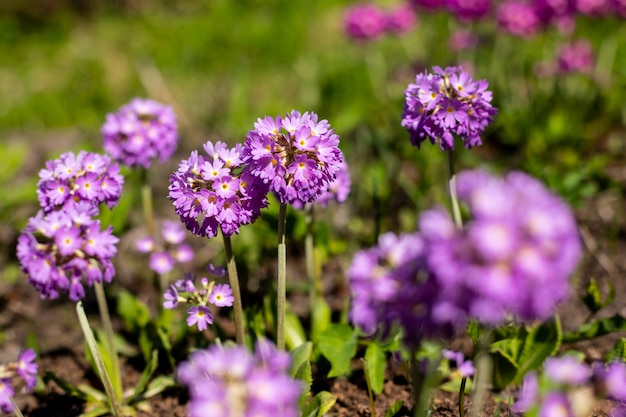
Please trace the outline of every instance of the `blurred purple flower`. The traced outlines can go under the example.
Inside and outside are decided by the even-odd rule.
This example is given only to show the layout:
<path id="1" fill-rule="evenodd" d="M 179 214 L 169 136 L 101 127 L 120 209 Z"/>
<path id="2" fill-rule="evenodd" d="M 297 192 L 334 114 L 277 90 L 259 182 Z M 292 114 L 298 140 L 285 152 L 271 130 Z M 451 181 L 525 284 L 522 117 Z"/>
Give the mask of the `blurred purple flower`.
<path id="1" fill-rule="evenodd" d="M 526 38 L 531 37 L 539 31 L 540 27 L 540 20 L 534 8 L 529 4 L 516 0 L 505 0 L 499 7 L 496 13 L 499 27 L 512 35 Z"/>
<path id="2" fill-rule="evenodd" d="M 39 364 L 35 363 L 36 355 L 35 351 L 32 349 L 25 349 L 20 352 L 18 356 L 17 363 L 16 371 L 19 376 L 25 381 L 27 391 L 30 391 L 36 385 L 37 381 L 36 377 L 38 372 L 38 365 Z"/>
<path id="3" fill-rule="evenodd" d="M 405 33 L 413 29 L 417 25 L 418 21 L 417 16 L 413 8 L 407 4 L 403 4 L 393 8 L 387 12 L 386 21 L 386 30 L 391 33 L 398 35 Z"/>
<path id="4" fill-rule="evenodd" d="M 455 14 L 458 19 L 467 21 L 470 20 L 477 20 L 487 15 L 491 7 L 491 0 L 448 0 L 448 7 L 451 12 Z"/>
<path id="5" fill-rule="evenodd" d="M 178 142 L 177 123 L 175 114 L 170 107 L 149 99 L 136 98 L 129 103 L 123 106 L 115 113 L 111 113 L 106 116 L 106 120 L 101 130 L 104 142 L 104 149 L 117 161 L 132 168 L 137 167 L 149 168 L 153 159 L 157 158 L 162 162 L 167 161 L 176 149 Z"/>
<path id="6" fill-rule="evenodd" d="M 550 379 L 556 382 L 572 385 L 582 385 L 589 381 L 591 375 L 591 371 L 589 367 L 573 356 L 564 356 L 559 358 L 555 357 L 548 358 L 544 363 L 544 371 Z"/>
<path id="7" fill-rule="evenodd" d="M 478 43 L 478 38 L 475 34 L 468 30 L 464 29 L 460 29 L 453 32 L 450 36 L 448 43 L 449 46 L 452 50 L 457 52 L 471 49 L 475 47 Z"/>
<path id="8" fill-rule="evenodd" d="M 387 17 L 381 8 L 373 4 L 362 4 L 348 7 L 345 11 L 344 16 L 344 25 L 346 34 L 350 37 L 357 40 L 372 40 L 381 36 L 385 31 L 387 23 Z"/>
<path id="9" fill-rule="evenodd" d="M 288 375 L 290 360 L 289 355 L 277 350 L 270 342 L 258 342 L 253 356 L 242 346 L 227 347 L 213 346 L 206 350 L 199 350 L 192 353 L 187 361 L 180 363 L 177 374 L 179 380 L 189 388 L 190 399 L 188 406 L 188 417 L 227 416 L 234 410 L 238 410 L 239 415 L 265 417 L 296 417 L 300 415 L 298 402 L 302 389 L 301 383 Z"/>
<path id="10" fill-rule="evenodd" d="M 571 73 L 582 73 L 589 74 L 593 69 L 595 62 L 594 54 L 592 46 L 588 40 L 577 40 L 572 42 L 563 44 L 558 48 L 558 68 L 559 72 L 564 74 Z"/>
<path id="11" fill-rule="evenodd" d="M 575 417 L 572 411 L 572 407 L 566 394 L 559 392 L 551 392 L 546 394 L 539 409 L 538 417 Z"/>
<path id="12" fill-rule="evenodd" d="M 158 274 L 161 275 L 165 274 L 171 271 L 174 267 L 175 263 L 175 259 L 167 252 L 153 252 L 150 257 L 149 265 L 151 270 L 152 270 Z"/>
<path id="13" fill-rule="evenodd" d="M 163 220 L 161 232 L 162 241 L 157 242 L 152 236 L 146 236 L 141 238 L 136 241 L 135 246 L 138 251 L 144 253 L 150 253 L 149 268 L 158 274 L 162 275 L 172 271 L 177 262 L 183 263 L 190 262 L 194 257 L 194 253 L 190 246 L 183 243 L 187 233 L 179 221 Z"/>
<path id="14" fill-rule="evenodd" d="M 11 384 L 11 380 L 8 378 L 0 378 L 0 411 L 8 414 L 14 412 L 14 405 L 12 399 L 14 392 L 13 386 Z"/>
<path id="15" fill-rule="evenodd" d="M 539 383 L 537 374 L 533 371 L 529 371 L 525 376 L 521 385 L 518 397 L 511 407 L 511 410 L 516 413 L 525 413 L 535 405 L 539 398 Z"/>

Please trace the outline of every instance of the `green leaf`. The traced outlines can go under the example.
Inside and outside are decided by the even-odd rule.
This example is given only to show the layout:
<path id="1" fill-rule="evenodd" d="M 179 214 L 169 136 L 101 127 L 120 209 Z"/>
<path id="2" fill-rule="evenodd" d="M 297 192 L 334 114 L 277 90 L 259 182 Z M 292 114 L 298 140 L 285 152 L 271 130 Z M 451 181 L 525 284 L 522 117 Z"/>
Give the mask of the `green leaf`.
<path id="1" fill-rule="evenodd" d="M 403 406 L 404 405 L 403 400 L 397 400 L 386 412 L 384 417 L 394 417 L 400 410 Z"/>
<path id="2" fill-rule="evenodd" d="M 164 375 L 160 375 L 151 381 L 143 395 L 143 398 L 150 398 L 161 393 L 166 390 L 175 386 L 176 386 L 176 381 L 170 376 Z"/>
<path id="3" fill-rule="evenodd" d="M 308 362 L 310 359 L 313 345 L 312 342 L 305 342 L 291 352 L 292 359 L 292 363 L 290 371 L 291 376 L 294 377 L 297 371 L 299 370 L 303 363 Z"/>
<path id="4" fill-rule="evenodd" d="M 81 417 L 97 417 L 106 415 L 110 415 L 111 411 L 109 407 L 105 405 L 99 404 L 95 405 L 91 406 L 93 407 L 86 406 L 86 411 L 79 416 Z"/>
<path id="5" fill-rule="evenodd" d="M 311 320 L 312 320 L 311 340 L 316 341 L 319 334 L 328 328 L 331 322 L 331 310 L 329 306 L 325 300 L 320 297 L 315 303 L 313 307 Z"/>
<path id="6" fill-rule="evenodd" d="M 150 313 L 148 307 L 141 301 L 127 291 L 121 291 L 118 296 L 117 305 L 117 311 L 124 321 L 126 326 L 130 331 L 135 332 L 144 327 L 151 321 Z"/>
<path id="7" fill-rule="evenodd" d="M 607 364 L 614 361 L 622 361 L 622 362 L 626 361 L 626 338 L 623 337 L 618 340 L 613 347 L 607 354 L 605 358 L 605 361 Z"/>
<path id="8" fill-rule="evenodd" d="M 325 414 L 332 408 L 336 401 L 336 397 L 330 393 L 326 391 L 322 391 L 315 395 L 310 401 L 305 408 L 302 413 L 302 417 L 321 417 Z"/>
<path id="9" fill-rule="evenodd" d="M 616 313 L 614 316 L 586 323 L 580 326 L 577 330 L 569 332 L 565 332 L 563 336 L 563 343 L 571 343 L 596 338 L 611 333 L 621 331 L 626 331 L 626 318 Z"/>
<path id="10" fill-rule="evenodd" d="M 304 329 L 298 316 L 291 311 L 287 310 L 285 314 L 285 340 L 286 346 L 290 349 L 294 349 L 304 343 L 307 339 L 305 334 Z"/>
<path id="11" fill-rule="evenodd" d="M 381 394 L 383 388 L 385 375 L 386 357 L 385 353 L 376 342 L 372 342 L 368 346 L 365 353 L 366 369 L 370 386 L 373 392 L 377 394 Z"/>
<path id="12" fill-rule="evenodd" d="M 474 346 L 478 346 L 482 333 L 481 328 L 479 324 L 476 320 L 470 320 L 467 327 L 467 333 L 469 337 L 470 337 L 472 341 Z"/>
<path id="13" fill-rule="evenodd" d="M 601 292 L 600 286 L 596 279 L 592 278 L 591 279 L 587 287 L 585 295 L 581 299 L 585 304 L 590 311 L 595 314 L 596 312 L 610 304 L 613 300 L 615 296 L 615 288 L 610 281 L 607 281 L 608 291 L 607 297 L 603 299 Z"/>
<path id="14" fill-rule="evenodd" d="M 151 359 L 146 365 L 141 375 L 139 380 L 135 386 L 132 394 L 128 400 L 130 402 L 132 402 L 140 397 L 146 388 L 148 383 L 158 366 L 158 351 L 153 349 Z"/>
<path id="15" fill-rule="evenodd" d="M 298 370 L 294 376 L 294 378 L 302 381 L 305 383 L 305 387 L 302 392 L 299 402 L 299 408 L 302 408 L 304 404 L 305 404 L 310 392 L 313 380 L 312 371 L 311 366 L 309 361 L 305 361 L 307 362 L 302 363 Z"/>
<path id="16" fill-rule="evenodd" d="M 527 373 L 532 370 L 538 369 L 543 363 L 545 359 L 552 355 L 557 353 L 562 341 L 562 329 L 559 317 L 555 315 L 554 317 L 532 328 L 525 339 L 524 347 L 518 359 L 518 372 L 514 380 L 515 383 L 519 384 Z"/>
<path id="17" fill-rule="evenodd" d="M 508 357 L 502 355 L 500 351 L 496 352 L 492 353 L 493 361 L 493 374 L 492 383 L 494 388 L 499 391 L 504 389 L 513 381 L 516 376 L 519 368 L 514 364 L 511 361 Z"/>
<path id="18" fill-rule="evenodd" d="M 333 377 L 346 374 L 350 371 L 350 361 L 356 355 L 357 341 L 356 331 L 346 324 L 333 324 L 319 335 L 318 345 L 320 352 L 328 359 L 331 364 L 331 369 L 327 377 Z"/>
<path id="19" fill-rule="evenodd" d="M 100 392 L 96 395 L 91 391 L 88 392 L 75 385 L 70 382 L 63 379 L 57 376 L 49 371 L 44 374 L 43 378 L 46 383 L 51 380 L 55 382 L 63 391 L 66 394 L 70 396 L 76 397 L 82 400 L 92 402 L 99 402 L 102 398 L 106 399 L 106 395 Z"/>

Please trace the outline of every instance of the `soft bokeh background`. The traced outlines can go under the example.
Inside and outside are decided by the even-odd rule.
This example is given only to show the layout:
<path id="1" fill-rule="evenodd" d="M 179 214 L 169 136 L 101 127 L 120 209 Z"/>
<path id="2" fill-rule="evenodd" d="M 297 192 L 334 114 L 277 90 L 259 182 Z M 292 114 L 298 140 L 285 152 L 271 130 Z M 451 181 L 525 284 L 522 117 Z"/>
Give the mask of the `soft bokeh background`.
<path id="1" fill-rule="evenodd" d="M 102 2 L 91 0 L 5 0 L 0 3 L 0 213 L 3 264 L 14 272 L 14 240 L 29 216 L 36 212 L 36 174 L 46 160 L 64 152 L 85 149 L 102 152 L 100 129 L 106 115 L 136 97 L 149 97 L 173 106 L 179 118 L 182 139 L 176 156 L 168 163 L 152 170 L 158 205 L 165 217 L 174 215 L 165 196 L 168 175 L 180 159 L 209 139 L 241 143 L 259 116 L 283 114 L 293 109 L 314 111 L 329 121 L 339 135 L 352 174 L 353 190 L 344 208 L 331 207 L 326 229 L 321 229 L 330 253 L 342 253 L 373 243 L 378 232 L 412 230 L 420 209 L 444 203 L 447 171 L 443 152 L 428 144 L 420 150 L 409 145 L 408 135 L 400 126 L 404 90 L 417 73 L 435 66 L 462 65 L 477 79 L 488 79 L 499 115 L 484 137 L 485 146 L 470 151 L 458 149 L 457 168 L 485 167 L 499 172 L 520 168 L 538 177 L 576 206 L 610 189 L 612 198 L 622 198 L 624 183 L 626 60 L 626 23 L 616 14 L 597 16 L 576 15 L 574 31 L 566 34 L 551 26 L 529 38 L 518 38 L 497 29 L 493 15 L 469 24 L 446 12 L 418 11 L 418 24 L 405 34 L 358 42 L 346 36 L 343 25 L 344 13 L 355 2 L 331 0 L 215 0 L 193 1 L 121 0 Z M 591 43 L 595 60 L 588 73 L 555 73 L 556 52 L 562 42 L 583 38 Z M 477 46 L 457 52 L 449 47 L 450 36 L 462 27 L 477 35 Z M 258 235 L 272 247 L 275 239 L 255 225 L 257 232 L 244 247 L 258 246 Z M 385 10 L 403 3 L 387 0 L 376 3 Z M 130 219 L 118 233 L 138 225 Z M 273 231 L 271 208 L 266 228 Z M 303 233 L 301 223 L 295 222 L 295 233 Z"/>

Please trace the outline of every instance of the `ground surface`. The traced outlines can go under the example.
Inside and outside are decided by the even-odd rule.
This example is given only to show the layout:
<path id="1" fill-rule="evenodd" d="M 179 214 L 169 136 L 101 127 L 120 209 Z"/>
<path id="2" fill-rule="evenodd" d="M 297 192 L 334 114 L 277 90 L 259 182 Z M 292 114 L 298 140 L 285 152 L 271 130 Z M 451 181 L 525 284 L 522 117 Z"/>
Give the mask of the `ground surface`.
<path id="1" fill-rule="evenodd" d="M 0 362 L 14 359 L 29 334 L 35 335 L 39 351 L 40 376 L 49 372 L 74 383 L 98 384 L 90 370 L 84 357 L 82 334 L 77 324 L 73 306 L 65 301 L 42 301 L 23 276 L 15 283 L 0 282 L 0 328 L 4 335 L 0 357 Z M 613 304 L 599 313 L 600 318 L 619 312 L 626 315 L 626 258 L 617 255 L 626 252 L 626 232 L 616 220 L 624 209 L 623 199 L 618 192 L 605 192 L 595 196 L 576 210 L 585 244 L 585 254 L 573 284 L 579 293 L 591 277 L 603 282 L 610 280 L 616 288 L 616 298 Z M 329 415 L 340 416 L 370 416 L 366 386 L 359 363 L 355 361 L 353 374 L 348 377 L 328 379 L 317 378 L 313 389 L 330 391 L 338 398 Z M 82 402 L 65 394 L 54 382 L 49 382 L 41 393 L 17 395 L 17 401 L 26 417 L 77 417 L 83 410 Z M 389 362 L 383 393 L 375 398 L 376 415 L 383 416 L 388 408 L 399 400 L 405 403 L 396 416 L 410 416 L 412 404 L 410 385 L 402 370 Z M 152 412 L 148 414 L 139 412 L 138 416 L 176 417 L 185 415 L 186 393 L 181 389 L 173 389 L 150 400 Z M 589 361 L 600 359 L 623 334 L 613 334 L 572 346 L 563 346 L 562 350 L 573 348 L 584 351 Z M 589 313 L 574 293 L 572 298 L 561 306 L 560 313 L 565 329 L 573 329 L 582 324 Z M 457 407 L 458 395 L 436 390 L 433 396 L 433 417 L 459 416 Z M 9 225 L 2 225 L 0 237 L 5 259 L 9 259 L 18 232 Z M 347 290 L 339 288 L 331 282 L 325 295 L 331 305 L 341 306 Z M 139 377 L 139 371 L 129 365 L 124 365 L 125 386 L 131 386 Z M 481 416 L 492 416 L 496 408 L 495 396 L 490 395 Z M 42 161 L 29 161 L 24 170 L 36 172 Z M 455 341 L 456 347 L 469 352 L 469 346 L 462 337 Z M 337 270 L 325 270 L 324 279 L 334 281 Z M 88 311 L 96 311 L 95 305 L 87 303 Z M 607 415 L 606 410 L 600 409 L 595 416 Z M 295 309 L 300 314 L 306 314 L 306 307 Z M 501 417 L 510 414 L 501 406 Z M 472 400 L 468 397 L 466 407 L 470 406 Z M 506 392 L 503 397 L 513 395 L 513 392 Z M 97 323 L 97 317 L 92 317 L 92 323 Z M 297 305 L 303 307 L 300 298 Z"/>

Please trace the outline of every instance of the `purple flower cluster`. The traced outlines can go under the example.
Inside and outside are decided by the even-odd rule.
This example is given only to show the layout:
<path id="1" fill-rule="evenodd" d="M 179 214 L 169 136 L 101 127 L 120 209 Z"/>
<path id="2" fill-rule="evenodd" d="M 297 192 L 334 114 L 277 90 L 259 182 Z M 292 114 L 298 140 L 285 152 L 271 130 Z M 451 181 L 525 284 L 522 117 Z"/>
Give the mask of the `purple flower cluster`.
<path id="1" fill-rule="evenodd" d="M 143 253 L 150 253 L 149 268 L 158 274 L 162 275 L 171 271 L 177 262 L 183 263 L 191 261 L 194 257 L 194 253 L 190 246 L 183 242 L 186 235 L 185 231 L 180 222 L 167 220 L 164 219 L 161 234 L 164 243 L 157 243 L 152 236 L 147 236 L 137 240 L 136 245 L 137 250 Z"/>
<path id="2" fill-rule="evenodd" d="M 269 116 L 258 120 L 254 125 L 255 129 L 250 131 L 247 135 L 243 151 L 243 162 L 247 165 L 245 173 L 259 179 L 270 187 L 282 204 L 292 204 L 297 200 L 306 203 L 314 202 L 328 187 L 334 181 L 344 159 L 343 155 L 338 146 L 339 138 L 326 120 L 318 120 L 317 114 L 308 112 L 303 113 L 293 110 L 284 117 L 278 116 L 274 119 Z"/>
<path id="3" fill-rule="evenodd" d="M 267 198 L 268 186 L 265 180 L 256 173 L 251 172 L 243 166 L 246 151 L 240 143 L 230 150 L 224 142 L 207 142 L 203 146 L 207 156 L 200 155 L 197 151 L 193 151 L 188 159 L 180 162 L 178 170 L 170 176 L 169 197 L 182 221 L 188 229 L 198 236 L 215 237 L 220 229 L 226 237 L 239 232 L 239 226 L 254 222 L 260 214 L 261 208 L 267 207 Z"/>
<path id="4" fill-rule="evenodd" d="M 82 203 L 70 210 L 54 211 L 47 214 L 40 210 L 36 216 L 29 219 L 27 226 L 18 238 L 17 255 L 22 271 L 28 275 L 29 282 L 41 293 L 42 298 L 56 299 L 63 292 L 68 292 L 71 301 L 78 301 L 85 296 L 83 277 L 89 287 L 95 282 L 110 282 L 115 273 L 112 258 L 116 254 L 118 238 L 113 235 L 111 227 L 101 231 L 100 221 L 92 218 L 98 212 L 87 203 Z"/>
<path id="5" fill-rule="evenodd" d="M 576 224 L 569 207 L 536 180 L 520 172 L 513 172 L 503 179 L 494 177 L 482 171 L 460 172 L 457 181 L 459 201 L 466 203 L 470 218 L 461 230 L 443 209 L 426 210 L 419 218 L 419 232 L 397 236 L 390 233 L 381 236 L 377 247 L 357 252 L 347 273 L 353 292 L 351 320 L 369 333 L 379 328 L 385 333 L 397 322 L 405 330 L 406 344 L 415 345 L 424 337 L 449 336 L 452 331 L 465 325 L 470 316 L 487 323 L 500 323 L 508 315 L 514 315 L 523 320 L 543 319 L 552 314 L 557 304 L 569 294 L 569 279 L 576 266 L 581 250 Z"/>
<path id="6" fill-rule="evenodd" d="M 136 98 L 122 107 L 115 113 L 108 114 L 101 130 L 104 148 L 114 159 L 127 166 L 149 168 L 153 159 L 157 158 L 162 162 L 166 161 L 174 152 L 178 144 L 177 121 L 173 111 L 170 107 L 152 100 Z"/>
<path id="7" fill-rule="evenodd" d="M 184 303 L 192 305 L 188 310 L 187 323 L 189 327 L 196 325 L 200 331 L 207 329 L 209 325 L 213 323 L 213 316 L 208 306 L 211 304 L 217 307 L 229 307 L 233 305 L 234 301 L 232 290 L 228 284 L 216 284 L 204 277 L 200 279 L 200 286 L 195 285 L 195 278 L 190 274 L 186 274 L 183 279 L 179 279 L 166 290 L 164 297 L 163 307 L 167 309 L 175 309 L 179 303 Z"/>
<path id="8" fill-rule="evenodd" d="M 359 41 L 374 40 L 379 38 L 386 33 L 389 33 L 398 35 L 409 31 L 417 24 L 417 17 L 413 9 L 407 5 L 401 5 L 390 10 L 386 11 L 374 4 L 359 4 L 348 7 L 344 14 L 344 25 L 346 34 L 351 38 Z"/>
<path id="9" fill-rule="evenodd" d="M 301 383 L 288 375 L 291 359 L 288 353 L 277 350 L 271 342 L 262 341 L 256 344 L 255 354 L 251 354 L 242 346 L 225 347 L 213 346 L 206 350 L 199 350 L 192 353 L 187 361 L 180 363 L 177 374 L 179 380 L 188 387 L 190 398 L 187 411 L 189 417 L 295 417 L 300 415 L 298 404 L 302 389 Z"/>
<path id="10" fill-rule="evenodd" d="M 343 160 L 339 165 L 339 170 L 337 171 L 335 180 L 331 183 L 329 185 L 326 191 L 325 191 L 313 202 L 323 207 L 327 207 L 330 203 L 334 201 L 340 204 L 345 202 L 350 191 L 351 185 L 351 179 L 347 164 Z M 304 205 L 301 201 L 297 200 L 293 203 L 293 207 L 300 209 L 304 207 Z"/>
<path id="11" fill-rule="evenodd" d="M 531 414 L 543 417 L 560 416 L 588 415 L 592 410 L 598 401 L 607 399 L 622 403 L 626 402 L 626 363 L 619 361 L 613 362 L 607 365 L 600 363 L 596 363 L 591 366 L 583 363 L 574 356 L 565 356 L 558 358 L 554 357 L 547 359 L 544 365 L 542 374 L 538 376 L 536 372 L 529 372 L 524 379 L 519 394 L 518 398 L 511 408 L 513 412 L 519 414 Z M 623 413 L 623 405 L 616 407 Z"/>
<path id="12" fill-rule="evenodd" d="M 558 50 L 558 72 L 562 74 L 573 73 L 581 73 L 588 74 L 592 71 L 595 61 L 593 49 L 589 41 L 585 40 L 578 40 L 568 43 L 562 44 Z"/>
<path id="13" fill-rule="evenodd" d="M 111 163 L 111 159 L 107 156 L 89 152 L 82 151 L 77 155 L 71 152 L 62 154 L 58 159 L 46 161 L 46 167 L 39 172 L 39 178 L 37 193 L 40 204 L 46 214 L 56 210 L 72 210 L 78 203 L 87 203 L 94 207 L 104 202 L 110 208 L 116 205 L 119 200 L 124 180 L 123 176 L 119 174 L 119 166 L 115 163 Z"/>
<path id="14" fill-rule="evenodd" d="M 434 74 L 425 72 L 417 75 L 415 84 L 410 84 L 405 91 L 405 102 L 401 125 L 408 130 L 412 144 L 419 147 L 424 140 L 429 139 L 433 145 L 438 141 L 442 150 L 448 150 L 454 148 L 454 135 L 459 136 L 463 141 L 466 149 L 483 144 L 480 137 L 486 126 L 492 122 L 497 110 L 491 105 L 492 93 L 487 90 L 488 84 L 486 80 L 474 81 L 469 74 L 460 67 L 448 67 L 444 69 L 433 67 Z"/>
<path id="15" fill-rule="evenodd" d="M 36 355 L 33 349 L 25 349 L 20 352 L 16 362 L 9 363 L 0 365 L 0 411 L 8 414 L 14 412 L 14 406 L 12 398 L 15 394 L 15 390 L 14 385 L 18 377 L 21 378 L 26 385 L 25 387 L 26 391 L 30 391 L 37 383 L 38 365 L 35 363 Z"/>

